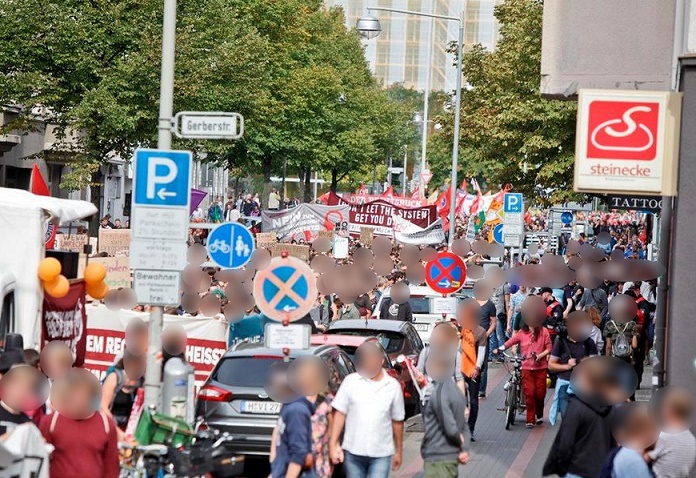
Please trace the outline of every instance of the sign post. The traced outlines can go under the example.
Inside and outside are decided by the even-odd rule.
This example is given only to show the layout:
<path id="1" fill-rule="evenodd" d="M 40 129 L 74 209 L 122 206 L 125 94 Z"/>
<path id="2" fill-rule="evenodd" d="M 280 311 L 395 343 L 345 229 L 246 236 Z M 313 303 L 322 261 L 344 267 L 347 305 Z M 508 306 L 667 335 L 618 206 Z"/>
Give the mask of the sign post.
<path id="1" fill-rule="evenodd" d="M 520 193 L 506 193 L 504 197 L 504 203 L 503 208 L 504 214 L 503 231 L 503 243 L 505 247 L 520 247 L 524 236 L 524 206 L 523 195 Z"/>

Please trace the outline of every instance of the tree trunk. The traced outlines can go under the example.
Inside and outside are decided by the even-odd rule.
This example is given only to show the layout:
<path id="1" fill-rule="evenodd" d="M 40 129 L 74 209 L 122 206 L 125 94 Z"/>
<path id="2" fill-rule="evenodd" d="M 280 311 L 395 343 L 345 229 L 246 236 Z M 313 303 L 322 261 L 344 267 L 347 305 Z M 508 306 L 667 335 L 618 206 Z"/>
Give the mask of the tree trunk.
<path id="1" fill-rule="evenodd" d="M 331 181 L 330 190 L 335 193 L 337 192 L 337 184 L 338 180 L 337 178 L 338 172 L 336 169 L 332 169 L 331 172 Z"/>
<path id="2" fill-rule="evenodd" d="M 90 202 L 95 205 L 98 212 L 89 219 L 89 233 L 90 237 L 98 237 L 98 233 L 101 216 L 101 195 L 102 191 L 103 175 L 99 169 L 91 175 L 90 196 Z"/>
<path id="3" fill-rule="evenodd" d="M 313 201 L 312 183 L 311 182 L 312 172 L 310 167 L 307 167 L 303 170 L 305 171 L 304 184 L 304 202 L 308 203 Z"/>
<path id="4" fill-rule="evenodd" d="M 271 181 L 272 167 L 272 157 L 269 155 L 265 155 L 262 159 L 263 188 L 260 197 L 260 205 L 262 210 L 267 208 L 267 203 L 268 199 L 271 189 L 272 185 Z"/>

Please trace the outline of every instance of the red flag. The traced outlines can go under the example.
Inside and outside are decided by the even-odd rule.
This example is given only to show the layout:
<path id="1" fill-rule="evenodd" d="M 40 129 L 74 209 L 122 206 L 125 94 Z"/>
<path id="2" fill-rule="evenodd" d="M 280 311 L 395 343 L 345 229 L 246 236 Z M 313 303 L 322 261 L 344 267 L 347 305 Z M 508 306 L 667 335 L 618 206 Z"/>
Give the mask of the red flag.
<path id="1" fill-rule="evenodd" d="M 368 191 L 364 183 L 361 183 L 359 189 L 358 188 L 357 194 L 362 195 L 367 195 L 368 193 Z"/>
<path id="2" fill-rule="evenodd" d="M 390 198 L 394 197 L 394 191 L 392 186 L 389 186 L 384 192 L 384 193 L 380 196 Z"/>
<path id="3" fill-rule="evenodd" d="M 437 208 L 439 216 L 443 217 L 449 214 L 451 199 L 451 184 L 445 192 L 441 193 L 438 199 Z"/>
<path id="4" fill-rule="evenodd" d="M 411 196 L 411 199 L 417 200 L 422 199 L 421 195 L 420 194 L 420 189 L 418 186 L 413 192 Z"/>
<path id="5" fill-rule="evenodd" d="M 317 198 L 320 202 L 324 204 L 328 204 L 328 202 L 330 195 L 330 191 L 329 191 L 324 194 L 320 196 Z"/>
<path id="6" fill-rule="evenodd" d="M 48 186 L 42 176 L 39 168 L 36 163 L 33 163 L 30 185 L 30 190 L 33 194 L 45 196 L 50 196 L 50 192 Z M 53 249 L 55 245 L 56 229 L 52 222 L 48 222 L 46 228 L 44 241 L 46 249 Z"/>

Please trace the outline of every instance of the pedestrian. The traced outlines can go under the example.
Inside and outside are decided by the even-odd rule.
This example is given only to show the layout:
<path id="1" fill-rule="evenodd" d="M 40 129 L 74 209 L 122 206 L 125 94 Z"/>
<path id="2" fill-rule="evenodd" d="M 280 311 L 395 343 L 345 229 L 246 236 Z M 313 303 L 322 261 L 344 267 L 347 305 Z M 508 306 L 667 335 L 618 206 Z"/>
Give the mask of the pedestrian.
<path id="1" fill-rule="evenodd" d="M 596 345 L 589 336 L 589 332 L 585 337 L 583 329 L 588 326 L 576 317 L 569 317 L 566 321 L 567 333 L 561 334 L 555 342 L 552 349 L 548 365 L 549 371 L 557 374 L 553 401 L 550 410 L 549 419 L 550 425 L 555 425 L 559 412 L 564 418 L 568 407 L 569 399 L 568 389 L 570 385 L 570 377 L 573 369 L 583 360 L 598 355 Z M 577 340 L 584 336 L 586 340 Z"/>
<path id="2" fill-rule="evenodd" d="M 638 346 L 638 339 L 639 335 L 637 323 L 634 321 L 637 311 L 634 299 L 628 295 L 620 294 L 615 297 L 612 302 L 612 314 L 611 319 L 607 321 L 604 331 L 604 336 L 607 350 L 607 354 L 613 356 L 633 365 L 634 361 L 633 355 L 635 350 Z"/>
<path id="3" fill-rule="evenodd" d="M 434 327 L 429 338 L 429 342 L 421 351 L 417 360 L 416 369 L 423 376 L 427 382 L 422 392 L 422 407 L 426 404 L 431 395 L 433 386 L 433 377 L 427 368 L 428 358 L 433 350 L 437 354 L 442 354 L 453 357 L 454 363 L 453 375 L 451 377 L 461 388 L 462 392 L 465 392 L 464 378 L 461 372 L 461 355 L 458 351 L 460 338 L 457 326 L 450 322 L 437 322 Z"/>
<path id="4" fill-rule="evenodd" d="M 240 212 L 236 205 L 230 202 L 228 203 L 225 215 L 225 222 L 238 222 L 241 216 Z"/>
<path id="5" fill-rule="evenodd" d="M 327 297 L 320 293 L 319 293 L 314 307 L 310 310 L 309 314 L 314 322 L 318 331 L 323 333 L 330 326 L 333 316 L 332 308 L 329 306 L 329 302 Z"/>
<path id="6" fill-rule="evenodd" d="M 413 315 L 411 306 L 408 301 L 399 304 L 390 297 L 384 297 L 380 306 L 379 317 L 382 320 L 396 320 L 408 322 L 413 322 Z"/>
<path id="7" fill-rule="evenodd" d="M 111 417 L 119 429 L 117 433 L 121 442 L 125 439 L 125 432 L 135 400 L 138 389 L 143 385 L 146 355 L 135 356 L 126 349 L 123 356 L 117 363 L 112 372 L 105 377 L 102 388 L 101 405 L 101 411 Z"/>
<path id="8" fill-rule="evenodd" d="M 556 474 L 566 478 L 595 478 L 602 467 L 603 461 L 614 445 L 614 441 L 612 436 L 610 419 L 612 410 L 611 406 L 584 400 L 574 394 L 569 400 L 567 412 L 561 424 L 543 468 L 543 476 Z"/>
<path id="9" fill-rule="evenodd" d="M 479 325 L 485 330 L 487 339 L 486 344 L 486 350 L 485 355 L 489 361 L 485 361 L 481 370 L 480 377 L 478 399 L 485 399 L 486 395 L 488 371 L 488 362 L 492 360 L 489 356 L 491 336 L 495 333 L 497 325 L 497 311 L 495 306 L 491 300 L 479 300 L 477 299 L 481 312 Z"/>
<path id="10" fill-rule="evenodd" d="M 593 307 L 589 307 L 585 310 L 589 315 L 593 325 L 592 330 L 590 337 L 595 343 L 597 350 L 600 355 L 604 355 L 604 345 L 605 345 L 601 330 L 600 329 L 601 322 L 601 318 L 597 309 Z"/>
<path id="11" fill-rule="evenodd" d="M 432 353 L 427 359 L 428 374 L 434 378 L 432 395 L 423 409 L 424 434 L 421 448 L 426 478 L 456 478 L 458 474 L 458 465 L 467 463 L 469 459 L 467 433 L 467 427 L 465 412 L 467 403 L 466 397 L 458 387 L 452 377 L 456 369 L 454 357 L 447 355 Z"/>
<path id="12" fill-rule="evenodd" d="M 587 307 L 596 307 L 604 321 L 608 314 L 608 303 L 609 305 L 607 294 L 601 286 L 599 286 L 593 289 L 589 288 L 585 289 L 582 296 L 578 302 L 577 306 L 577 310 L 583 310 Z"/>
<path id="13" fill-rule="evenodd" d="M 479 325 L 482 312 L 479 304 L 475 299 L 469 298 L 458 304 L 456 318 L 461 327 L 460 358 L 460 369 L 466 385 L 469 407 L 468 423 L 471 441 L 476 442 L 475 429 L 479 407 L 479 391 L 481 372 L 486 365 L 486 350 L 488 337 L 484 328 Z"/>
<path id="14" fill-rule="evenodd" d="M 539 294 L 546 304 L 546 316 L 544 325 L 552 339 L 554 341 L 563 324 L 564 310 L 560 303 L 553 294 L 553 289 L 546 287 L 540 289 Z"/>
<path id="15" fill-rule="evenodd" d="M 339 298 L 337 296 L 334 301 L 338 311 L 338 320 L 351 320 L 360 319 L 360 314 L 357 308 L 354 303 L 346 304 Z"/>
<path id="16" fill-rule="evenodd" d="M 391 469 L 395 470 L 400 467 L 402 460 L 404 408 L 403 393 L 399 382 L 387 374 L 383 369 L 384 351 L 378 343 L 369 341 L 362 344 L 356 353 L 357 368 L 358 372 L 347 375 L 340 386 L 332 405 L 335 411 L 330 440 L 330 455 L 334 465 L 343 462 L 347 476 L 351 478 L 388 478 Z"/>
<path id="17" fill-rule="evenodd" d="M 693 424 L 694 406 L 693 399 L 688 391 L 682 388 L 668 387 L 664 392 L 661 405 L 658 411 L 658 419 L 662 429 L 654 448 L 645 454 L 645 458 L 651 465 L 655 478 L 687 478 L 696 463 L 696 438 L 689 428 Z"/>
<path id="18" fill-rule="evenodd" d="M 268 209 L 271 210 L 276 211 L 279 209 L 280 205 L 280 196 L 276 188 L 272 188 L 272 189 L 269 195 L 268 204 Z"/>
<path id="19" fill-rule="evenodd" d="M 658 430 L 655 420 L 649 415 L 647 403 L 632 403 L 616 408 L 612 422 L 613 422 L 614 435 L 619 447 L 610 452 L 602 468 L 603 470 L 611 468 L 611 478 L 655 478 L 644 457 L 647 453 L 646 449 L 654 444 L 658 434 Z"/>
<path id="20" fill-rule="evenodd" d="M 334 468 L 329 455 L 330 427 L 333 417 L 333 409 L 331 405 L 334 396 L 328 387 L 325 391 L 319 395 L 314 403 L 315 411 L 311 418 L 312 428 L 312 446 L 314 461 L 314 466 L 315 478 L 332 478 Z"/>
<path id="21" fill-rule="evenodd" d="M 35 376 L 27 372 L 28 366 L 24 364 L 18 364 L 10 369 L 6 370 L 3 375 L 2 384 L 2 399 L 0 399 L 0 436 L 4 435 L 19 425 L 32 422 L 32 418 L 26 414 L 22 409 L 31 399 L 36 389 Z M 21 355 L 21 351 L 11 351 L 20 353 Z M 6 354 L 10 351 L 2 353 Z"/>
<path id="22" fill-rule="evenodd" d="M 529 296 L 530 292 L 527 286 L 521 285 L 517 291 L 510 296 L 510 298 L 507 316 L 510 319 L 507 332 L 509 336 L 511 336 L 520 329 L 522 324 L 521 315 L 521 306 L 525 299 Z"/>
<path id="23" fill-rule="evenodd" d="M 497 350 L 507 339 L 506 335 L 509 329 L 508 318 L 507 310 L 510 304 L 510 285 L 506 282 L 499 287 L 495 288 L 491 297 L 491 300 L 495 306 L 496 310 L 496 328 L 493 334 L 491 335 L 490 346 L 491 351 Z M 498 353 L 491 352 L 489 358 L 498 362 L 502 362 L 502 358 Z"/>
<path id="24" fill-rule="evenodd" d="M 526 428 L 532 428 L 543 423 L 543 417 L 544 401 L 547 389 L 546 382 L 548 371 L 548 360 L 552 347 L 550 336 L 546 328 L 541 326 L 545 317 L 543 304 L 539 303 L 540 310 L 534 312 L 533 307 L 524 307 L 522 329 L 500 348 L 500 352 L 516 344 L 520 344 L 520 352 L 524 359 L 522 363 L 522 384 L 526 406 Z"/>
<path id="25" fill-rule="evenodd" d="M 56 406 L 53 413 L 42 418 L 40 428 L 45 440 L 55 448 L 50 457 L 50 478 L 63 478 L 80 476 L 106 478 L 117 478 L 119 474 L 119 466 L 116 425 L 108 415 L 98 410 L 101 397 L 101 387 L 95 375 L 85 369 L 73 368 L 66 376 L 57 380 L 53 387 L 51 401 Z"/>

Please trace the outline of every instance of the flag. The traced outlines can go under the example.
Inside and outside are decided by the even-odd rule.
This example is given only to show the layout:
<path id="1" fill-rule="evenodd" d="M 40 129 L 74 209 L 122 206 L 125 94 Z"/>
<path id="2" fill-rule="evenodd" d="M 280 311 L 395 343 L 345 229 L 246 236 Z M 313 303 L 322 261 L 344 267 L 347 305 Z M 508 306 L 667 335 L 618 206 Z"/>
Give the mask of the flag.
<path id="1" fill-rule="evenodd" d="M 416 187 L 411 196 L 411 199 L 418 200 L 422 199 L 421 195 L 420 194 L 420 187 Z"/>
<path id="2" fill-rule="evenodd" d="M 482 210 L 475 215 L 473 220 L 474 226 L 474 232 L 477 233 L 482 229 L 485 223 L 485 214 Z"/>
<path id="3" fill-rule="evenodd" d="M 38 165 L 34 162 L 32 169 L 30 185 L 30 190 L 33 194 L 45 196 L 50 196 L 50 192 L 47 184 L 42 176 Z M 56 231 L 55 225 L 50 220 L 47 222 L 44 240 L 46 249 L 53 249 L 55 245 Z"/>
<path id="4" fill-rule="evenodd" d="M 486 212 L 486 222 L 488 223 L 501 222 L 504 214 L 503 210 L 505 194 L 510 191 L 511 187 L 509 184 L 506 184 L 500 191 L 493 196 L 490 204 Z"/>
<path id="5" fill-rule="evenodd" d="M 438 199 L 437 206 L 438 215 L 442 218 L 444 228 L 449 230 L 449 216 L 451 205 L 451 199 L 452 187 L 450 183 L 450 186 L 442 193 Z"/>
<path id="6" fill-rule="evenodd" d="M 328 204 L 329 199 L 331 191 L 328 191 L 322 195 L 318 197 L 318 200 L 323 204 Z"/>
<path id="7" fill-rule="evenodd" d="M 392 186 L 389 186 L 382 194 L 381 196 L 387 198 L 393 198 L 394 196 L 394 191 Z"/>
<path id="8" fill-rule="evenodd" d="M 436 204 L 438 200 L 439 195 L 439 191 L 436 189 L 428 198 L 427 204 L 429 205 Z"/>
<path id="9" fill-rule="evenodd" d="M 359 188 L 357 192 L 356 193 L 360 195 L 367 195 L 368 193 L 368 191 L 364 183 L 361 183 Z"/>
<path id="10" fill-rule="evenodd" d="M 472 203 L 469 209 L 469 215 L 472 216 L 478 213 L 482 206 L 482 194 L 478 183 L 476 179 L 472 177 L 471 183 L 474 188 L 476 192 L 476 198 Z"/>

